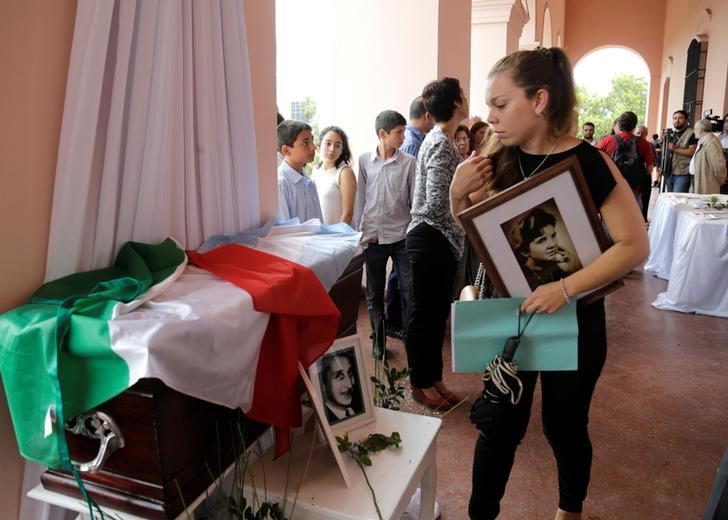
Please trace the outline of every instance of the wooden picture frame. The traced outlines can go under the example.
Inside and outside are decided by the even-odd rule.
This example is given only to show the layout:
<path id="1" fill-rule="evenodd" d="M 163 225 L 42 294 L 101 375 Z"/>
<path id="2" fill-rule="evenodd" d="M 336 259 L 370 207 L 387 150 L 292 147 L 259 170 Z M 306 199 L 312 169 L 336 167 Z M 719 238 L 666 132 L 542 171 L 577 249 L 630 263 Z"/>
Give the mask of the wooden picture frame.
<path id="1" fill-rule="evenodd" d="M 321 399 L 324 409 L 324 419 L 335 434 L 340 435 L 375 420 L 375 412 L 372 392 L 369 386 L 362 350 L 358 335 L 353 335 L 336 340 L 325 354 L 309 367 L 309 376 L 315 392 Z"/>
<path id="2" fill-rule="evenodd" d="M 565 277 L 591 263 L 609 246 L 606 234 L 577 159 L 571 157 L 465 210 L 458 215 L 470 241 L 484 264 L 489 278 L 499 297 L 525 297 L 538 286 Z M 580 304 L 588 303 L 602 297 L 622 285 L 622 280 L 617 280 L 584 294 L 577 295 Z"/>

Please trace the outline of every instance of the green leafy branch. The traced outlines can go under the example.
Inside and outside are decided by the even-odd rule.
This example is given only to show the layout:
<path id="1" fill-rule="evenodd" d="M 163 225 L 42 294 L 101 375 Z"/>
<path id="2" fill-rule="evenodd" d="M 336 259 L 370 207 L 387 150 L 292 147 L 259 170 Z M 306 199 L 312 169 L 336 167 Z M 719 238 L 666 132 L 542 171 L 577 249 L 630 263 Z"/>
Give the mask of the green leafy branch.
<path id="1" fill-rule="evenodd" d="M 284 490 L 283 503 L 268 500 L 267 491 L 265 483 L 265 473 L 263 473 L 263 500 L 259 497 L 254 475 L 251 470 L 251 455 L 247 445 L 242 419 L 238 416 L 236 424 L 232 425 L 233 440 L 232 445 L 234 463 L 232 470 L 232 482 L 228 493 L 224 485 L 225 474 L 220 466 L 217 473 L 214 472 L 206 460 L 205 465 L 212 480 L 217 483 L 214 493 L 206 497 L 206 511 L 197 513 L 193 517 L 202 520 L 234 519 L 239 520 L 287 520 L 284 509 L 287 490 Z M 252 488 L 252 495 L 250 499 L 246 498 L 244 489 L 246 476 L 249 480 Z M 191 520 L 193 516 L 189 512 L 178 483 L 175 481 L 185 509 L 187 519 Z M 221 445 L 217 421 L 216 423 L 217 447 Z M 218 467 L 220 465 L 221 454 L 218 450 Z M 292 518 L 295 499 L 290 513 Z"/>
<path id="2" fill-rule="evenodd" d="M 378 433 L 371 434 L 364 440 L 358 443 L 352 443 L 347 434 L 336 437 L 337 445 L 340 452 L 350 454 L 360 468 L 371 493 L 372 497 L 378 517 L 381 520 L 382 516 L 378 504 L 374 490 L 368 478 L 364 466 L 372 466 L 371 454 L 377 453 L 391 447 L 399 448 L 401 442 L 401 438 L 399 432 L 393 432 L 390 436 Z"/>
<path id="3" fill-rule="evenodd" d="M 405 399 L 405 387 L 404 382 L 410 374 L 410 368 L 404 368 L 400 370 L 393 367 L 391 369 L 386 359 L 386 338 L 384 317 L 382 318 L 373 331 L 373 350 L 375 375 L 370 377 L 374 387 L 373 395 L 375 405 L 379 407 L 395 410 L 400 410 L 399 403 Z"/>
<path id="4" fill-rule="evenodd" d="M 707 207 L 713 209 L 721 210 L 724 209 L 728 209 L 728 202 L 724 203 L 721 203 L 719 197 L 715 195 L 714 195 L 709 198 L 709 199 L 707 203 Z"/>
<path id="5" fill-rule="evenodd" d="M 405 399 L 405 387 L 404 383 L 410 374 L 410 368 L 404 368 L 400 370 L 394 367 L 390 368 L 386 360 L 382 361 L 377 360 L 375 363 L 375 371 L 376 375 L 370 378 L 374 386 L 374 402 L 376 406 L 389 409 L 396 410 L 400 410 L 400 403 Z"/>

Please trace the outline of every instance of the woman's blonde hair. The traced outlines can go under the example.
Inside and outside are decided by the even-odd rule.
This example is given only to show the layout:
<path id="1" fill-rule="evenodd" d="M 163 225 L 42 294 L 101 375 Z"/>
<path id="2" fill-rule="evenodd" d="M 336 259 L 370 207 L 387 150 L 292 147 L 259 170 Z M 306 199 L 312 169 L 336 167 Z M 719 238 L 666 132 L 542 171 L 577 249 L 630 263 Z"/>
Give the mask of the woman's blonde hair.
<path id="1" fill-rule="evenodd" d="M 550 95 L 543 117 L 547 120 L 551 134 L 555 137 L 569 134 L 572 128 L 576 99 L 571 65 L 565 53 L 559 48 L 538 48 L 533 50 L 517 51 L 499 60 L 490 71 L 489 79 L 498 73 L 505 72 L 509 74 L 514 84 L 523 89 L 527 98 L 533 98 L 540 89 L 546 90 Z M 495 170 L 493 179 L 488 187 L 490 193 L 498 192 L 522 180 L 516 164 L 514 149 L 503 145 L 499 139 L 495 138 L 487 142 L 482 154 L 493 159 Z"/>

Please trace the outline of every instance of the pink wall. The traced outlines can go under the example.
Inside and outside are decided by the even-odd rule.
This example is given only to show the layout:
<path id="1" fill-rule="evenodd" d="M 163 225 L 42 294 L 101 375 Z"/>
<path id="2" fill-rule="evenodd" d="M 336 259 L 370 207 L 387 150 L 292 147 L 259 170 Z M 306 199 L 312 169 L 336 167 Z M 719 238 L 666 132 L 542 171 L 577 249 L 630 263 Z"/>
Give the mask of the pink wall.
<path id="1" fill-rule="evenodd" d="M 3 253 L 0 257 L 0 312 L 21 304 L 43 280 L 57 149 L 76 4 L 75 0 L 25 0 L 21 2 L 0 2 L 0 68 L 3 72 L 3 94 L 0 99 L 0 153 L 2 168 L 0 175 L 0 241 L 3 245 Z M 3 515 L 8 518 L 17 517 L 23 468 L 12 429 L 4 394 L 0 386 L 0 460 L 4 469 L 0 472 L 0 502 Z"/>
<path id="2" fill-rule="evenodd" d="M 666 78 L 670 77 L 670 92 L 665 102 L 667 124 L 671 125 L 671 115 L 674 110 L 682 108 L 687 49 L 691 42 L 699 33 L 707 37 L 708 46 L 705 73 L 705 86 L 702 97 L 704 109 L 711 108 L 716 114 L 723 115 L 728 111 L 727 99 L 728 85 L 727 76 L 728 62 L 728 3 L 724 0 L 695 0 L 688 2 L 677 0 L 669 0 L 666 5 L 665 24 L 666 30 L 664 39 L 661 65 L 668 62 L 668 58 L 672 58 L 672 66 L 663 68 L 660 83 L 663 84 Z M 705 9 L 711 11 L 709 16 Z"/>
<path id="3" fill-rule="evenodd" d="M 56 160 L 76 6 L 76 0 L 25 0 L 21 2 L 0 2 L 0 68 L 3 72 L 3 94 L 0 98 L 0 152 L 2 168 L 0 175 L 0 241 L 4 248 L 0 261 L 0 313 L 22 304 L 43 281 Z M 276 208 L 275 147 L 275 52 L 274 3 L 267 0 L 245 0 L 244 7 L 246 15 L 253 86 L 261 199 L 261 218 L 274 214 Z M 0 472 L 0 509 L 4 518 L 17 518 L 24 465 L 18 452 L 4 394 L 0 384 L 0 460 L 4 469 Z"/>
<path id="4" fill-rule="evenodd" d="M 275 2 L 268 0 L 244 0 L 244 9 L 248 42 L 248 48 L 251 71 L 252 91 L 254 102 L 254 116 L 256 132 L 261 218 L 264 221 L 275 214 L 277 210 L 277 167 L 275 150 L 277 145 L 276 124 L 276 83 Z"/>
<path id="5" fill-rule="evenodd" d="M 456 2 L 449 0 L 440 0 L 438 15 L 438 49 L 437 78 L 446 76 L 458 78 L 466 96 L 470 97 L 469 89 L 470 83 L 470 56 L 471 46 L 470 31 L 464 31 L 463 27 L 471 26 L 471 0 L 463 0 Z"/>
<path id="6" fill-rule="evenodd" d="M 565 0 L 565 12 L 564 47 L 574 66 L 581 58 L 592 50 L 607 46 L 627 47 L 641 55 L 649 68 L 651 77 L 648 97 L 647 124 L 651 131 L 657 128 L 658 102 L 661 85 L 660 76 L 662 64 L 662 50 L 665 3 L 661 0 L 644 0 L 637 2 L 630 0 L 613 0 L 599 8 L 595 3 L 581 0 Z"/>

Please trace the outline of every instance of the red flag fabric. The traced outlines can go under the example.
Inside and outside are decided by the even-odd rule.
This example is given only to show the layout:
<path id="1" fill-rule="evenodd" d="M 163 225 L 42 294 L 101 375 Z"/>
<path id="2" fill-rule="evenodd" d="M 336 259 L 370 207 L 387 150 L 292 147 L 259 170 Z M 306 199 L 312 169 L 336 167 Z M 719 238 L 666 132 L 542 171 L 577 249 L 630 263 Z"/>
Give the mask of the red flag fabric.
<path id="1" fill-rule="evenodd" d="M 245 414 L 252 419 L 276 427 L 276 456 L 286 452 L 289 446 L 289 428 L 301 425 L 300 388 L 297 366 L 299 361 L 307 368 L 330 347 L 336 336 L 341 315 L 333 302 L 313 271 L 306 267 L 286 259 L 237 244 L 227 244 L 205 253 L 187 252 L 190 263 L 213 273 L 247 291 L 252 296 L 255 310 L 271 314 L 261 347 L 255 379 L 252 408 Z"/>

